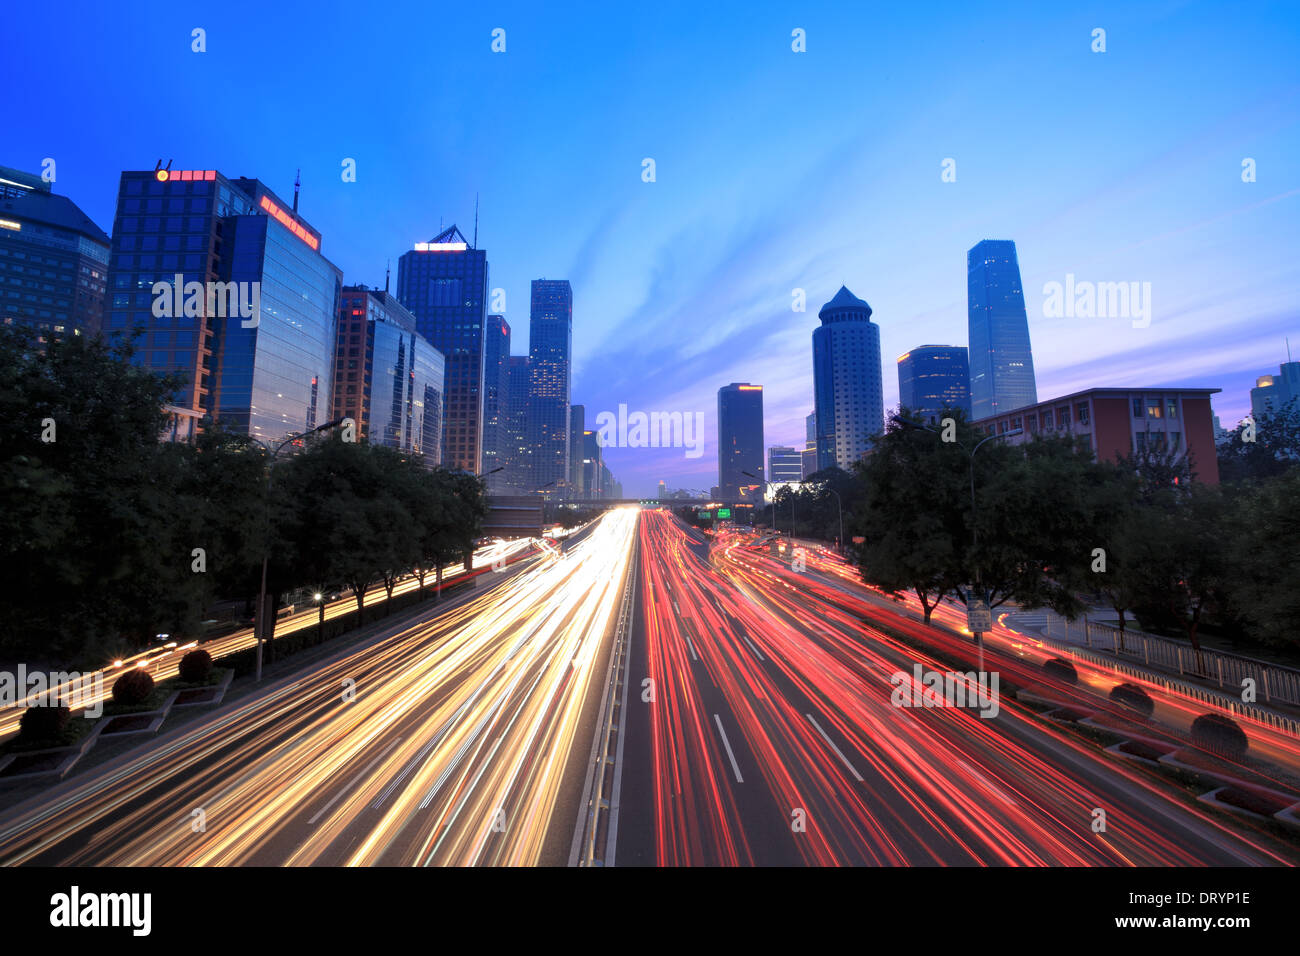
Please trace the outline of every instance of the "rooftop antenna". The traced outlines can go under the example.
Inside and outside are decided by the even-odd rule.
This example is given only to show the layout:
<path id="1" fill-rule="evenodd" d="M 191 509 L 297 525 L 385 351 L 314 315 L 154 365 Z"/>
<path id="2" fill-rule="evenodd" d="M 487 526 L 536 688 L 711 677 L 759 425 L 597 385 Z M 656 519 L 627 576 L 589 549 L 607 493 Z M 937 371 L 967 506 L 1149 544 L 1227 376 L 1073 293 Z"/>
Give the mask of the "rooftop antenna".
<path id="1" fill-rule="evenodd" d="M 473 248 L 477 249 L 477 239 L 479 210 L 479 195 L 476 191 L 475 223 L 474 228 L 474 237 Z"/>
<path id="2" fill-rule="evenodd" d="M 386 260 L 386 269 L 385 294 L 389 293 L 391 265 L 391 259 Z"/>
<path id="3" fill-rule="evenodd" d="M 1286 340 L 1287 358 L 1288 364 L 1292 362 L 1291 355 L 1289 344 L 1289 337 L 1286 337 L 1285 342 Z"/>
<path id="4" fill-rule="evenodd" d="M 299 204 L 300 176 L 300 168 L 296 172 L 294 187 L 293 208 L 293 212 L 297 215 Z"/>

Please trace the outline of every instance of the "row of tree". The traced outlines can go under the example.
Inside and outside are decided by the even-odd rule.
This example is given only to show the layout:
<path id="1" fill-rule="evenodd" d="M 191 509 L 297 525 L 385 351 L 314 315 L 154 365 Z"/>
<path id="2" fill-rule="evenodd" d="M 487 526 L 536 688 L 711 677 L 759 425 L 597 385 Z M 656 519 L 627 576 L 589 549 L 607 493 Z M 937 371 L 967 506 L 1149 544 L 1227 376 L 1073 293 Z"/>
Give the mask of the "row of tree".
<path id="1" fill-rule="evenodd" d="M 1235 640 L 1300 648 L 1300 564 L 1294 553 L 1300 522 L 1300 446 L 1291 409 L 1256 424 L 1269 443 L 1264 452 L 1234 433 L 1219 454 L 1227 479 L 1216 486 L 1195 481 L 1195 461 L 1160 448 L 1114 462 L 1096 461 L 1085 440 L 1041 436 L 1019 446 L 989 439 L 956 413 L 948 435 L 922 426 L 904 411 L 892 417 L 871 454 L 855 465 L 853 474 L 826 475 L 795 497 L 783 490 L 776 503 L 776 527 L 787 531 L 792 497 L 800 533 L 835 539 L 836 500 L 818 485 L 839 490 L 851 557 L 859 563 L 865 580 L 889 592 L 914 591 L 928 615 L 945 595 L 966 603 L 982 596 L 993 608 L 1008 601 L 1076 617 L 1091 603 L 1113 607 L 1122 626 L 1134 618 L 1147 630 L 1182 633 L 1196 649 L 1206 626 Z"/>
<path id="2" fill-rule="evenodd" d="M 366 589 L 381 580 L 389 592 L 403 573 L 440 578 L 443 565 L 469 559 L 486 510 L 481 481 L 473 475 L 429 467 L 392 449 L 349 441 L 331 432 L 301 440 L 274 459 L 263 445 L 210 420 L 194 444 L 160 441 L 167 419 L 164 407 L 178 383 L 132 363 L 132 347 L 79 339 L 43 343 L 23 327 L 0 327 L 0 619 L 0 659 L 91 666 L 167 632 L 178 639 L 198 635 L 212 605 L 223 599 L 251 600 L 259 591 L 264 553 L 271 600 L 297 589 L 351 589 L 360 609 Z"/>

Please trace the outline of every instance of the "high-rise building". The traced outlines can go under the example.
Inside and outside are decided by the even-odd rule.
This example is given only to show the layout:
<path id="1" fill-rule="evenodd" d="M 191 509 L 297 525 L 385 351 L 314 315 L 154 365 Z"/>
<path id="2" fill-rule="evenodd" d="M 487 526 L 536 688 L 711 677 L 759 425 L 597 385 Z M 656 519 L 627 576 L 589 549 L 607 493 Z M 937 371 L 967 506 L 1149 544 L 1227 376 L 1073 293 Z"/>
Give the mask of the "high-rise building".
<path id="1" fill-rule="evenodd" d="M 531 295 L 529 349 L 531 384 L 529 394 L 529 410 L 533 451 L 533 478 L 536 486 L 546 497 L 563 496 L 568 480 L 569 453 L 568 448 L 571 381 L 572 293 L 569 281 L 540 279 L 532 282 Z"/>
<path id="2" fill-rule="evenodd" d="M 501 453 L 501 463 L 506 487 L 514 492 L 530 494 L 535 486 L 532 479 L 532 452 L 528 418 L 528 396 L 530 384 L 529 356 L 510 355 L 506 364 L 506 387 L 502 431 L 505 444 Z"/>
<path id="3" fill-rule="evenodd" d="M 1278 374 L 1260 376 L 1250 393 L 1252 417 L 1257 421 L 1264 415 L 1280 413 L 1293 400 L 1300 408 L 1300 362 L 1289 361 L 1280 365 Z"/>
<path id="4" fill-rule="evenodd" d="M 415 318 L 389 293 L 361 285 L 342 288 L 335 359 L 332 416 L 354 420 L 358 439 L 415 454 L 429 467 L 440 465 L 445 358 L 416 332 Z"/>
<path id="5" fill-rule="evenodd" d="M 871 321 L 872 309 L 865 301 L 854 296 L 844 285 L 819 312 L 821 324 L 813 333 L 813 358 L 817 444 L 817 470 L 835 466 L 847 470 L 870 449 L 873 437 L 884 430 L 884 408 L 879 327 Z"/>
<path id="6" fill-rule="evenodd" d="M 110 339 L 141 329 L 135 361 L 147 368 L 180 376 L 183 382 L 171 400 L 172 438 L 189 438 L 198 420 L 206 413 L 267 442 L 324 424 L 329 414 L 342 274 L 323 254 L 321 234 L 257 178 L 228 179 L 215 170 L 156 170 L 122 172 L 113 234 L 104 330 Z"/>
<path id="7" fill-rule="evenodd" d="M 663 500 L 667 498 L 667 488 L 665 480 L 659 480 L 657 487 L 657 500 Z"/>
<path id="8" fill-rule="evenodd" d="M 446 357 L 446 389 L 442 460 L 446 467 L 478 473 L 482 472 L 484 409 L 484 364 L 489 272 L 486 251 L 472 247 L 454 224 L 427 243 L 419 243 L 399 258 L 398 299 L 417 319 L 417 331 Z"/>
<path id="9" fill-rule="evenodd" d="M 1037 403 L 1037 395 L 1028 324 L 1015 243 L 1009 240 L 983 240 L 968 251 L 968 323 L 971 411 L 972 418 L 987 417 Z"/>
<path id="10" fill-rule="evenodd" d="M 484 415 L 482 453 L 482 470 L 486 477 L 488 493 L 497 495 L 506 493 L 510 488 L 503 461 L 503 453 L 509 439 L 502 422 L 506 411 L 508 380 L 508 366 L 511 344 L 511 329 L 503 315 L 488 315 L 487 330 L 484 339 Z"/>
<path id="11" fill-rule="evenodd" d="M 934 425 L 948 409 L 961 410 L 969 421 L 971 415 L 970 394 L 970 377 L 966 347 L 923 344 L 899 357 L 897 364 L 901 406 L 921 417 L 923 421 Z"/>
<path id="12" fill-rule="evenodd" d="M 43 337 L 97 336 L 103 314 L 110 250 L 110 238 L 67 197 L 53 194 L 51 185 L 40 176 L 0 167 L 0 324 L 22 323 L 38 329 Z"/>
<path id="13" fill-rule="evenodd" d="M 768 481 L 775 483 L 799 483 L 802 479 L 802 456 L 800 451 L 792 447 L 786 446 L 773 446 L 768 449 Z"/>
<path id="14" fill-rule="evenodd" d="M 588 498 L 595 499 L 603 498 L 605 489 L 602 480 L 607 471 L 604 466 L 602 458 L 602 450 L 599 439 L 599 432 L 592 430 L 584 430 L 583 437 L 583 452 L 584 486 Z"/>
<path id="15" fill-rule="evenodd" d="M 733 498 L 748 494 L 748 489 L 758 486 L 754 496 L 761 498 L 764 486 L 763 387 L 746 383 L 732 383 L 718 390 L 718 423 L 719 487 L 722 497 Z"/>
<path id="16" fill-rule="evenodd" d="M 801 453 L 802 478 L 806 479 L 817 471 L 816 413 L 812 412 L 805 418 L 806 428 L 806 438 L 804 447 Z"/>
<path id="17" fill-rule="evenodd" d="M 585 405 L 573 405 L 570 410 L 568 447 L 569 461 L 568 469 L 570 498 L 579 499 L 586 497 L 583 471 L 583 435 L 585 431 Z"/>

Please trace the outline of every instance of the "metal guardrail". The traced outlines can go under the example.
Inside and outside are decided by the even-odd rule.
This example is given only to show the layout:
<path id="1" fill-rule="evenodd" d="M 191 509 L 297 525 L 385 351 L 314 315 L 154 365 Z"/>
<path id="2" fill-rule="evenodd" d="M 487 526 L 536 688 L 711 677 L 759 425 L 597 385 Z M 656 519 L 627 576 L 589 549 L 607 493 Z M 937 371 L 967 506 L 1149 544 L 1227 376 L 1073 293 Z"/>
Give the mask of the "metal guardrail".
<path id="1" fill-rule="evenodd" d="M 616 840 L 621 782 L 620 768 L 624 735 L 623 728 L 630 657 L 628 649 L 634 604 L 633 598 L 639 558 L 639 539 L 634 539 L 606 677 L 606 690 L 599 715 L 568 866 L 598 866 L 613 865 L 611 850 Z"/>
<path id="2" fill-rule="evenodd" d="M 1119 629 L 1109 625 L 1086 621 L 1069 621 L 1049 614 L 1045 630 L 1049 637 L 1081 637 L 1086 646 L 1140 661 L 1147 665 L 1175 670 L 1178 674 L 1216 682 L 1221 691 L 1230 688 L 1239 693 L 1245 679 L 1253 679 L 1260 699 L 1265 703 L 1282 703 L 1300 706 L 1300 670 L 1218 650 L 1201 649 L 1199 663 L 1197 653 L 1183 644 L 1140 631 L 1125 628 L 1121 650 Z"/>

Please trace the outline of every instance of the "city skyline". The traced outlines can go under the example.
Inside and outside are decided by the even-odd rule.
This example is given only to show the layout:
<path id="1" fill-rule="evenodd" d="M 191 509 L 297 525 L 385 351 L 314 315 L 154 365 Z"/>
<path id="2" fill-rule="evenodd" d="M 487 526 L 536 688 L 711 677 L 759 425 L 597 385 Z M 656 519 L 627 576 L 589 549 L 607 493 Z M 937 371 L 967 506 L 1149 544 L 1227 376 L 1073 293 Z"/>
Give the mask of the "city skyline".
<path id="1" fill-rule="evenodd" d="M 302 169 L 302 209 L 349 282 L 379 286 L 385 264 L 431 236 L 439 220 L 470 230 L 479 196 L 479 247 L 491 249 L 494 286 L 506 290 L 505 316 L 518 330 L 535 276 L 566 275 L 574 285 L 573 395 L 593 415 L 618 408 L 702 410 L 712 440 L 713 394 L 728 381 L 757 381 L 767 386 L 767 441 L 798 446 L 812 401 L 808 337 L 817 319 L 791 307 L 793 289 L 820 303 L 845 283 L 877 308 L 886 362 L 924 342 L 965 343 L 965 250 L 990 235 L 1017 241 L 1040 396 L 1151 382 L 1221 388 L 1214 410 L 1228 426 L 1249 412 L 1249 388 L 1285 358 L 1283 338 L 1295 330 L 1297 154 L 1297 68 L 1286 52 L 1298 38 L 1297 16 L 1253 9 L 1208 24 L 1174 9 L 1108 10 L 1108 51 L 1090 51 L 1091 20 L 1054 12 L 988 32 L 972 10 L 935 19 L 904 11 L 761 12 L 739 19 L 717 11 L 685 31 L 652 18 L 632 20 L 645 35 L 645 52 L 632 67 L 599 40 L 613 24 L 568 13 L 549 18 L 520 7 L 499 12 L 510 39 L 506 54 L 490 53 L 490 24 L 468 13 L 375 15 L 355 24 L 355 39 L 398 46 L 370 76 L 324 61 L 315 91 L 302 91 L 273 56 L 273 37 L 291 32 L 309 47 L 327 28 L 259 9 L 267 28 L 253 39 L 209 22 L 207 52 L 190 52 L 190 22 L 168 11 L 129 26 L 111 11 L 90 9 L 67 24 L 58 45 L 7 44 L 15 76 L 40 79 L 43 109 L 10 118 L 11 138 L 29 151 L 4 156 L 5 165 L 38 172 L 47 157 L 58 164 L 54 188 L 110 229 L 118 174 L 164 161 L 260 177 L 282 197 Z M 1144 329 L 1123 318 L 1048 318 L 1043 287 L 1070 277 L 1092 282 L 1151 282 L 1153 319 Z M 710 469 L 672 449 L 606 449 L 610 467 L 638 495 L 665 477 L 671 485 L 707 487 Z M 441 89 L 415 109 L 397 91 L 425 86 L 400 54 L 436 24 L 452 38 L 449 69 L 482 89 L 478 99 Z M 234 58 L 260 51 L 269 65 L 255 77 L 222 76 L 244 109 L 220 128 L 186 108 Z M 87 115 L 77 129 L 60 123 L 82 92 L 73 78 L 88 65 L 102 70 L 105 95 L 122 104 L 149 90 L 149 114 Z M 350 125 L 304 144 L 258 96 L 286 93 L 292 83 L 296 124 L 322 124 L 362 108 L 392 136 L 359 137 Z M 912 77 L 911 60 L 945 62 L 947 69 L 906 84 L 846 85 L 863 36 L 883 33 L 898 41 L 872 51 L 879 76 Z M 987 131 L 983 96 L 959 81 L 969 73 L 1017 92 L 998 103 L 1002 123 Z M 551 135 L 547 118 L 580 91 L 585 107 L 565 138 Z M 559 44 L 584 49 L 582 68 L 567 71 L 538 57 Z M 1081 131 L 1066 151 L 1044 132 L 1055 125 Z M 792 27 L 807 30 L 807 54 L 790 52 Z M 101 51 L 143 50 L 138 67 Z M 548 81 L 519 91 L 519 78 L 540 71 Z M 885 407 L 899 401 L 892 375 L 885 375 Z M 1245 157 L 1257 164 L 1256 182 L 1241 181 Z M 532 142 L 526 160 L 499 146 Z M 641 180 L 646 157 L 656 159 L 655 182 Z M 341 163 L 355 161 L 356 182 L 342 181 Z M 846 115 L 871 115 L 871 128 L 843 121 Z M 1252 77 L 1246 86 L 1218 80 L 1234 72 Z M 941 180 L 946 159 L 955 160 L 955 182 Z M 175 81 L 152 83 L 158 69 Z"/>

